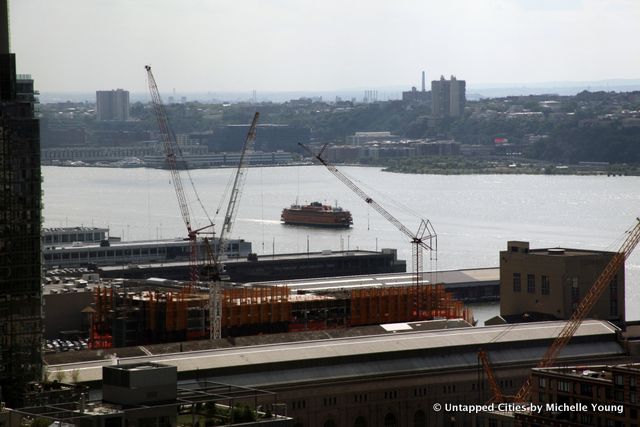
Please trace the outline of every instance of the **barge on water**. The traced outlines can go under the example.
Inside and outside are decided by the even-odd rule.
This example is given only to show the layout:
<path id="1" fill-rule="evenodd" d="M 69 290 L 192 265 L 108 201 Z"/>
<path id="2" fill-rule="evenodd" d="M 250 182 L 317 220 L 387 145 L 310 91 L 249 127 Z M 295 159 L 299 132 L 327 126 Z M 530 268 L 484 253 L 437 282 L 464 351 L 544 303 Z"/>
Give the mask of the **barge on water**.
<path id="1" fill-rule="evenodd" d="M 346 228 L 350 227 L 353 223 L 352 216 L 350 212 L 337 206 L 324 205 L 319 202 L 313 202 L 308 205 L 302 205 L 294 204 L 289 208 L 282 209 L 281 219 L 285 224 L 323 227 Z"/>

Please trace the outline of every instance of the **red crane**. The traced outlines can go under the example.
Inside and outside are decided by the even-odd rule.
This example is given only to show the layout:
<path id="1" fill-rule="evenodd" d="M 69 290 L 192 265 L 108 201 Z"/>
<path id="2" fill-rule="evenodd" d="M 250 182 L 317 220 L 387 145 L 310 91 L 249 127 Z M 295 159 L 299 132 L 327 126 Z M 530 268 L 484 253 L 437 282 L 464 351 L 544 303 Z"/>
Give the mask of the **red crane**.
<path id="1" fill-rule="evenodd" d="M 181 176 L 178 165 L 178 160 L 182 155 L 180 148 L 176 142 L 175 134 L 171 128 L 166 111 L 150 66 L 146 64 L 145 68 L 147 72 L 148 83 L 156 118 L 159 126 L 165 154 L 166 163 L 169 168 L 181 215 L 187 229 L 187 239 L 189 243 L 190 291 L 198 280 L 198 248 L 197 237 L 198 233 L 208 228 L 212 227 L 212 224 L 198 229 L 193 229 L 191 221 L 189 208 L 183 187 Z"/>
<path id="2" fill-rule="evenodd" d="M 416 300 L 415 304 L 416 310 L 416 318 L 420 318 L 420 313 L 419 288 L 422 283 L 422 268 L 423 250 L 437 251 L 437 236 L 433 227 L 429 220 L 422 219 L 418 231 L 414 233 L 404 225 L 390 213 L 370 197 L 354 183 L 334 166 L 320 156 L 328 144 L 325 144 L 318 154 L 314 154 L 310 149 L 303 144 L 299 143 L 307 152 L 330 171 L 335 176 L 375 210 L 379 213 L 406 236 L 411 239 L 412 247 L 412 253 L 414 268 L 414 278 L 413 280 L 416 292 Z"/>

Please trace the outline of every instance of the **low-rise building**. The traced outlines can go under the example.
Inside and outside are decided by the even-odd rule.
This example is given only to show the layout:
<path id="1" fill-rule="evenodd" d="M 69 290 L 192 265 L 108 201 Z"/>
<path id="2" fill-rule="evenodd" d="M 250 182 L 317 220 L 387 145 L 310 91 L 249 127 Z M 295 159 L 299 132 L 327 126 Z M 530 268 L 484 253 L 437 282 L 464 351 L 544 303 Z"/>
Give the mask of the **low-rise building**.
<path id="1" fill-rule="evenodd" d="M 530 249 L 529 242 L 508 241 L 508 250 L 500 252 L 500 315 L 508 321 L 513 322 L 541 319 L 569 319 L 578 305 L 616 253 L 610 252 L 560 248 Z M 588 316 L 618 323 L 624 322 L 625 317 L 625 272 L 622 266 Z"/>

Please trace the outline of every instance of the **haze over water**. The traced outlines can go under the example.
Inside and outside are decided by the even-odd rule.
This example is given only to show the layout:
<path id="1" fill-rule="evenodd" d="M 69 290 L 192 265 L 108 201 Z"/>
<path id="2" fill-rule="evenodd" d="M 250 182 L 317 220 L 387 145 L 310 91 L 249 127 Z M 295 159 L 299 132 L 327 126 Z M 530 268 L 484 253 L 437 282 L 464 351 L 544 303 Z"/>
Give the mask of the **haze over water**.
<path id="1" fill-rule="evenodd" d="M 499 250 L 504 250 L 508 240 L 529 240 L 532 248 L 559 247 L 601 250 L 617 250 L 625 238 L 624 232 L 633 226 L 640 212 L 640 177 L 513 175 L 418 175 L 381 172 L 380 168 L 356 167 L 341 167 L 363 190 L 411 230 L 417 230 L 421 217 L 431 221 L 438 235 L 438 260 L 429 262 L 429 254 L 425 253 L 424 268 L 440 270 L 499 266 Z M 232 236 L 250 241 L 258 254 L 301 252 L 322 250 L 396 248 L 411 270 L 411 245 L 405 236 L 321 166 L 254 168 L 249 170 Z M 44 211 L 44 227 L 83 225 L 109 227 L 112 235 L 131 240 L 184 237 L 186 233 L 168 171 L 137 168 L 128 169 L 43 167 Z M 350 230 L 331 230 L 285 226 L 279 222 L 281 210 L 297 200 L 301 203 L 316 201 L 339 205 L 352 212 L 354 224 Z M 233 169 L 205 169 L 190 172 L 203 203 L 212 219 Z M 640 248 L 627 261 L 626 281 L 627 319 L 640 320 L 640 308 L 637 302 L 640 295 Z M 187 176 L 183 173 L 183 184 L 191 201 L 192 221 L 196 227 L 206 225 L 208 221 L 194 198 Z M 219 224 L 226 208 L 226 201 L 215 221 Z"/>

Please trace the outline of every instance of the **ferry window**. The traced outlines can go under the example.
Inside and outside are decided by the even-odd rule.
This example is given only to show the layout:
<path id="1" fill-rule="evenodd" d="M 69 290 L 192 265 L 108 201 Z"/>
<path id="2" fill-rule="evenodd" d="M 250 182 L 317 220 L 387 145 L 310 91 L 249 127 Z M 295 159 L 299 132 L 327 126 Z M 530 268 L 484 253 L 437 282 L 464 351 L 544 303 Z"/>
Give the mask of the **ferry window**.
<path id="1" fill-rule="evenodd" d="M 145 248 L 141 250 L 141 254 L 144 255 L 148 255 L 149 253 L 149 249 L 147 248 Z"/>
<path id="2" fill-rule="evenodd" d="M 125 249 L 124 252 L 125 256 L 131 256 L 131 249 Z"/>
<path id="3" fill-rule="evenodd" d="M 98 257 L 103 258 L 105 257 L 105 251 L 99 251 L 98 253 Z"/>
<path id="4" fill-rule="evenodd" d="M 51 254 L 44 254 L 44 259 L 48 261 L 52 259 L 52 258 Z"/>
<path id="5" fill-rule="evenodd" d="M 63 253 L 62 255 L 62 259 L 64 260 L 68 260 L 70 257 L 69 258 L 69 253 Z"/>
<path id="6" fill-rule="evenodd" d="M 114 251 L 112 250 L 108 250 L 107 253 L 107 257 L 113 257 L 114 255 Z"/>
<path id="7" fill-rule="evenodd" d="M 157 254 L 157 248 L 151 248 L 150 251 L 150 253 L 154 255 Z"/>
<path id="8" fill-rule="evenodd" d="M 133 255 L 139 256 L 140 254 L 140 249 L 134 249 L 133 251 Z"/>
<path id="9" fill-rule="evenodd" d="M 115 253 L 116 256 L 119 257 L 117 256 L 122 256 L 123 252 L 122 250 L 116 250 Z"/>
<path id="10" fill-rule="evenodd" d="M 96 258 L 97 254 L 96 252 L 89 252 L 89 257 L 92 258 Z"/>
<path id="11" fill-rule="evenodd" d="M 71 253 L 71 258 L 74 259 L 78 259 L 79 257 L 79 253 L 75 252 L 76 253 Z"/>
<path id="12" fill-rule="evenodd" d="M 69 236 L 67 235 L 62 235 L 62 242 L 69 242 Z"/>

